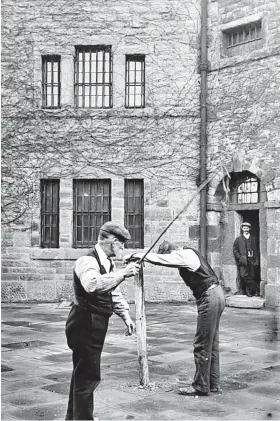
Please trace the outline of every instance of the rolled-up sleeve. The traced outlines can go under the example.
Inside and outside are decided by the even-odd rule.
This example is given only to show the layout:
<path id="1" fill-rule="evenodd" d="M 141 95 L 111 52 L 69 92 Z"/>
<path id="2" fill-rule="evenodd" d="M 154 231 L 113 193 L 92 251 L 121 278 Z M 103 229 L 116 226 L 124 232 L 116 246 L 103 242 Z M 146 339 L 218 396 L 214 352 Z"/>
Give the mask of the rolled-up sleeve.
<path id="1" fill-rule="evenodd" d="M 124 279 L 122 271 L 112 272 L 101 275 L 98 263 L 94 257 L 90 256 L 82 256 L 77 260 L 74 268 L 75 272 L 79 278 L 83 287 L 88 293 L 99 292 L 109 292 L 115 289 Z"/>
<path id="2" fill-rule="evenodd" d="M 129 306 L 127 302 L 124 298 L 121 292 L 120 287 L 116 287 L 112 292 L 113 309 L 114 313 L 121 317 L 121 318 L 125 320 L 128 317 L 129 313 Z"/>
<path id="3" fill-rule="evenodd" d="M 173 251 L 169 254 L 148 253 L 144 260 L 148 262 L 156 265 L 165 266 L 176 268 L 186 267 L 192 271 L 196 271 L 200 266 L 200 260 L 196 253 L 191 249 L 184 249 Z"/>

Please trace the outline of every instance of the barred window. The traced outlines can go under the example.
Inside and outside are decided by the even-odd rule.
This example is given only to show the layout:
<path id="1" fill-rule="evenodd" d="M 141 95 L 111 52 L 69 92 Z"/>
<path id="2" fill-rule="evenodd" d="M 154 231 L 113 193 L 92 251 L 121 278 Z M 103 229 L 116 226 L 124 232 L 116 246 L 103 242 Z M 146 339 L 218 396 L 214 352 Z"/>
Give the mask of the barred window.
<path id="1" fill-rule="evenodd" d="M 75 67 L 75 101 L 77 107 L 90 108 L 112 108 L 112 61 L 111 46 L 76 46 Z"/>
<path id="2" fill-rule="evenodd" d="M 97 241 L 99 231 L 102 225 L 111 219 L 111 180 L 107 179 L 84 179 L 80 180 L 73 180 L 73 196 L 74 202 L 73 211 L 73 231 L 73 246 L 76 248 L 85 248 L 92 247 Z"/>
<path id="3" fill-rule="evenodd" d="M 125 226 L 129 231 L 131 235 L 131 240 L 126 243 L 128 248 L 144 248 L 144 183 L 142 179 L 125 179 L 125 205 L 124 211 L 125 215 Z"/>
<path id="4" fill-rule="evenodd" d="M 145 108 L 145 55 L 126 55 L 126 70 L 125 93 L 125 104 L 126 108 Z"/>
<path id="5" fill-rule="evenodd" d="M 257 178 L 248 176 L 238 182 L 237 183 L 236 189 L 237 199 L 237 203 L 258 203 L 259 199 L 259 183 Z"/>
<path id="6" fill-rule="evenodd" d="M 256 22 L 236 27 L 230 29 L 225 31 L 226 39 L 227 40 L 226 44 L 226 48 L 231 48 L 254 41 L 261 40 L 262 36 L 262 29 L 261 20 Z"/>
<path id="7" fill-rule="evenodd" d="M 60 94 L 61 90 L 60 73 L 60 63 L 61 57 L 56 55 L 46 55 L 42 57 L 42 104 L 43 108 L 60 108 Z"/>
<path id="8" fill-rule="evenodd" d="M 57 179 L 42 179 L 41 182 L 41 247 L 46 248 L 59 248 L 59 193 L 60 181 Z"/>
<path id="9" fill-rule="evenodd" d="M 248 171 L 244 171 L 240 173 L 231 173 L 230 176 L 231 176 L 229 184 L 229 196 L 231 204 L 257 204 L 260 200 L 260 181 L 258 177 Z M 221 187 L 220 193 L 224 192 L 222 186 Z"/>

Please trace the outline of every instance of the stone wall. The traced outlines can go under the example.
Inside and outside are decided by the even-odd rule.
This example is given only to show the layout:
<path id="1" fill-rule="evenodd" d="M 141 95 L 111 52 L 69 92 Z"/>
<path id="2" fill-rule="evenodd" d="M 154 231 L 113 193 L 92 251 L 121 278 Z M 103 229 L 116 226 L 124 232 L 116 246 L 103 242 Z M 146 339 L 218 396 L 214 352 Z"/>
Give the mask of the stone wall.
<path id="1" fill-rule="evenodd" d="M 87 0 L 82 2 L 56 1 L 47 2 L 26 0 L 20 3 L 4 0 L 2 7 L 4 19 L 2 42 L 3 90 L 3 143 L 6 153 L 3 160 L 7 202 L 14 201 L 18 205 L 8 207 L 5 216 L 7 220 L 16 220 L 8 227 L 3 228 L 2 273 L 3 300 L 51 300 L 70 299 L 72 292 L 72 272 L 74 261 L 79 255 L 88 253 L 86 249 L 78 250 L 73 248 L 72 228 L 73 222 L 73 178 L 110 178 L 112 182 L 112 219 L 124 223 L 124 178 L 144 178 L 145 221 L 144 232 L 145 247 L 149 247 L 162 230 L 183 206 L 195 189 L 198 170 L 199 143 L 199 75 L 197 71 L 199 24 L 199 9 L 192 3 L 165 1 L 108 1 L 102 2 Z M 74 105 L 74 58 L 76 45 L 111 45 L 113 57 L 113 106 L 111 110 L 77 109 Z M 60 229 L 58 249 L 42 249 L 40 229 L 40 182 L 41 178 L 60 178 Z M 162 270 L 147 265 L 145 271 L 147 300 L 187 300 L 189 294 L 176 271 Z M 125 109 L 125 54 L 145 54 L 146 108 L 133 110 Z M 61 108 L 52 110 L 42 109 L 42 55 L 61 55 Z M 188 242 L 197 248 L 199 242 L 192 236 L 192 226 L 198 223 L 198 200 L 190 208 L 171 228 L 167 236 L 182 245 Z M 133 287 L 127 283 L 122 286 L 129 300 L 133 300 Z M 17 217 L 23 210 L 23 217 Z"/>
<path id="2" fill-rule="evenodd" d="M 124 178 L 142 178 L 145 185 L 145 248 L 149 247 L 162 230 L 184 205 L 196 188 L 199 170 L 199 53 L 200 7 L 196 0 L 100 1 L 85 0 L 81 2 L 26 0 L 19 2 L 3 0 L 2 50 L 3 86 L 2 105 L 3 191 L 4 217 L 11 224 L 3 226 L 2 274 L 3 301 L 70 299 L 73 262 L 76 258 L 88 251 L 74 249 L 72 236 L 73 194 L 72 183 L 75 178 L 110 178 L 112 182 L 112 219 L 124 222 Z M 279 111 L 280 107 L 279 17 L 276 0 L 264 3 L 260 0 L 210 0 L 209 4 L 208 145 L 208 171 L 220 169 L 221 163 L 234 172 L 249 170 L 261 179 L 265 195 L 260 211 L 262 225 L 261 244 L 262 270 L 267 293 L 267 305 L 274 306 L 278 303 L 280 279 L 278 220 L 280 195 Z M 76 45 L 111 45 L 113 56 L 113 109 L 79 109 L 74 107 L 74 58 Z M 228 232 L 236 228 L 235 220 L 223 221 L 223 209 L 216 196 L 216 190 L 223 176 L 221 171 L 208 188 L 208 257 L 218 276 L 234 292 L 235 269 Z M 41 249 L 40 244 L 40 182 L 41 178 L 60 178 L 60 232 L 58 249 Z M 145 265 L 146 300 L 189 300 L 189 293 L 175 270 L 165 270 Z M 125 54 L 145 54 L 146 104 L 145 109 L 125 109 Z M 56 110 L 42 109 L 42 55 L 61 55 L 61 108 Z M 199 247 L 199 197 L 177 221 L 163 238 L 171 238 L 178 243 Z M 263 37 L 257 44 L 238 48 L 228 56 L 224 47 L 223 30 L 262 19 Z M 129 300 L 133 300 L 133 287 L 128 281 L 122 287 Z"/>
<path id="3" fill-rule="evenodd" d="M 280 289 L 279 267 L 280 269 L 278 230 L 279 226 L 280 180 L 279 162 L 280 158 L 280 92 L 279 88 L 280 84 L 280 19 L 276 1 L 264 2 L 258 0 L 237 2 L 223 0 L 209 2 L 209 21 L 210 25 L 209 40 L 209 81 L 210 105 L 209 138 L 209 160 L 212 166 L 225 165 L 229 172 L 239 173 L 243 171 L 249 171 L 261 180 L 261 201 L 259 205 L 261 268 L 261 279 L 267 283 L 265 290 L 266 306 L 274 306 L 279 303 Z M 236 272 L 235 263 L 232 254 L 232 237 L 234 232 L 237 237 L 236 226 L 236 208 L 231 207 L 227 217 L 226 225 L 222 220 L 223 207 L 216 196 L 216 190 L 223 176 L 222 171 L 209 188 L 208 205 L 210 220 L 216 220 L 216 226 L 221 228 L 220 244 L 209 240 L 209 258 L 220 263 L 223 273 L 224 282 L 234 291 Z M 262 40 L 234 47 L 228 55 L 223 43 L 223 31 L 252 22 L 262 20 Z M 255 208 L 248 204 L 247 210 Z"/>

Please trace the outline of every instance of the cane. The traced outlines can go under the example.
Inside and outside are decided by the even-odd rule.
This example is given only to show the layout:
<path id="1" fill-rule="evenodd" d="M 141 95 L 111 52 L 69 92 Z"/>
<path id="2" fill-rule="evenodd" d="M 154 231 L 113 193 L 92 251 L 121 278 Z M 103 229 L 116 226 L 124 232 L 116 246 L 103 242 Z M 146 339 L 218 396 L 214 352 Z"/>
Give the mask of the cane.
<path id="1" fill-rule="evenodd" d="M 202 183 L 200 185 L 194 193 L 186 204 L 182 209 L 164 229 L 154 242 L 145 253 L 139 260 L 140 265 L 144 260 L 147 255 L 154 247 L 158 242 L 160 239 L 170 227 L 178 218 L 190 205 L 192 202 L 198 195 L 210 182 L 216 176 L 216 172 L 210 176 Z M 132 257 L 133 260 L 133 254 L 131 257 Z"/>

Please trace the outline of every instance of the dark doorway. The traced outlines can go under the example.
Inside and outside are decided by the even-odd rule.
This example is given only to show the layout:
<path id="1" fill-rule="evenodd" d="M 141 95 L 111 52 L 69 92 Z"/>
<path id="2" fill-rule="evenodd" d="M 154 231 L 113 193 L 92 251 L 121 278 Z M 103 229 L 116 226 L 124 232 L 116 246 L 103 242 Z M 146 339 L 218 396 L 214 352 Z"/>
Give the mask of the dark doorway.
<path id="1" fill-rule="evenodd" d="M 257 210 L 243 210 L 245 211 L 240 211 L 238 212 L 241 216 L 242 221 L 240 222 L 249 222 L 251 225 L 251 235 L 255 237 L 257 240 L 259 246 L 259 211 Z"/>
<path id="2" fill-rule="evenodd" d="M 261 260 L 260 257 L 260 238 L 259 217 L 259 210 L 245 210 L 243 211 L 238 211 L 238 212 L 241 217 L 241 223 L 244 222 L 249 222 L 251 225 L 251 235 L 255 237 L 256 239 L 258 249 L 259 257 L 259 261 Z M 260 275 L 261 271 L 260 270 L 260 265 L 257 269 L 256 280 L 259 284 L 260 280 Z"/>

